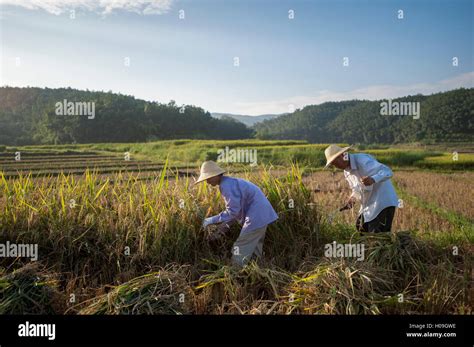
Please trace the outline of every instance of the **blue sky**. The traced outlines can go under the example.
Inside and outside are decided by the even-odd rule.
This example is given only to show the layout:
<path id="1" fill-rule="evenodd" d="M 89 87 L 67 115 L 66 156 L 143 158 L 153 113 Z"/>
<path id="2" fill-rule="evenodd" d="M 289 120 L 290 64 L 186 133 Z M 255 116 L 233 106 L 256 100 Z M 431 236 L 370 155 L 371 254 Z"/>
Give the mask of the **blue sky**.
<path id="1" fill-rule="evenodd" d="M 119 92 L 148 100 L 167 102 L 172 99 L 179 104 L 194 104 L 213 112 L 248 114 L 281 113 L 310 104 L 349 99 L 381 99 L 419 93 L 427 94 L 462 87 L 474 87 L 473 34 L 473 0 L 421 0 L 413 1 L 370 0 L 294 1 L 246 0 L 120 0 L 116 1 L 66 0 L 35 2 L 28 0 L 0 0 L 1 77 L 0 85 L 21 86 L 62 87 Z M 459 66 L 453 66 L 452 57 L 459 57 Z M 288 10 L 294 10 L 294 19 L 288 19 Z M 349 66 L 343 66 L 343 57 L 349 57 Z M 179 19 L 179 10 L 184 10 L 185 19 Z M 239 57 L 240 66 L 234 66 L 234 57 Z M 75 19 L 70 19 L 71 9 L 75 9 Z M 397 19 L 400 8 L 405 18 Z M 131 66 L 123 64 L 128 56 Z"/>

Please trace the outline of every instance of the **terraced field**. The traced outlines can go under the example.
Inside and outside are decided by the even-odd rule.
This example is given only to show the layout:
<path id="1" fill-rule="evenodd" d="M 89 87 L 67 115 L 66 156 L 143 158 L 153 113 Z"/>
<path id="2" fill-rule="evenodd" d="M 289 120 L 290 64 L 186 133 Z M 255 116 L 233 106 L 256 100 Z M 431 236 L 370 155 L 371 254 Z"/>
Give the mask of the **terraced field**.
<path id="1" fill-rule="evenodd" d="M 147 160 L 126 160 L 124 156 L 99 154 L 95 152 L 56 152 L 52 151 L 44 152 L 38 152 L 36 151 L 26 152 L 21 151 L 19 158 L 15 152 L 6 152 L 0 153 L 0 168 L 6 178 L 13 178 L 28 175 L 33 177 L 67 175 L 82 175 L 87 171 L 93 172 L 99 175 L 105 175 L 119 172 L 126 173 L 136 173 L 145 178 L 152 175 L 162 169 L 164 162 L 160 162 Z"/>

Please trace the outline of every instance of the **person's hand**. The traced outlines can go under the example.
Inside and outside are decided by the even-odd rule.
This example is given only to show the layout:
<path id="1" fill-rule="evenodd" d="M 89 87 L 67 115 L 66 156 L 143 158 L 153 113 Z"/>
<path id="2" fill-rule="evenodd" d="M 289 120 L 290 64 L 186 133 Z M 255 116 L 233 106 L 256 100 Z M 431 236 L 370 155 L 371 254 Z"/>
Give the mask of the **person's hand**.
<path id="1" fill-rule="evenodd" d="M 365 176 L 361 178 L 361 182 L 366 186 L 369 186 L 374 184 L 375 182 L 373 178 L 369 176 Z"/>
<path id="2" fill-rule="evenodd" d="M 202 228 L 205 228 L 210 225 L 213 224 L 211 221 L 213 219 L 209 218 L 205 218 L 202 225 Z"/>

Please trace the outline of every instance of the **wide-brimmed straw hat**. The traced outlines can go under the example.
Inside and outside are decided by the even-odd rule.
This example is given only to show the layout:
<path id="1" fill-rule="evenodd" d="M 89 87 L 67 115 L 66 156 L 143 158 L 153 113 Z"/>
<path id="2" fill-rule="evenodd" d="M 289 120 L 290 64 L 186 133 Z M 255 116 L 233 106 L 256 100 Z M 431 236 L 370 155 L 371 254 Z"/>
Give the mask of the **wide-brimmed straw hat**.
<path id="1" fill-rule="evenodd" d="M 341 154 L 345 152 L 351 148 L 353 146 L 350 146 L 342 148 L 336 145 L 332 144 L 325 149 L 325 154 L 327 162 L 325 166 L 326 169 L 340 154 Z"/>
<path id="2" fill-rule="evenodd" d="M 209 178 L 225 173 L 225 170 L 221 168 L 213 161 L 206 161 L 201 165 L 200 174 L 200 175 L 198 179 L 195 183 L 196 184 L 208 179 Z"/>

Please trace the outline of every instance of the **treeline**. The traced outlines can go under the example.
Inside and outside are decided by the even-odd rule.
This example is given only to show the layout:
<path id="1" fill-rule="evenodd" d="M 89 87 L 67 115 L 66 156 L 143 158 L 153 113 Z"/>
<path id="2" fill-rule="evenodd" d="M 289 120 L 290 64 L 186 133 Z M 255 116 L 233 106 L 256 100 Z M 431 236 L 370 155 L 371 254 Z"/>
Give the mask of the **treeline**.
<path id="1" fill-rule="evenodd" d="M 255 125 L 256 137 L 262 139 L 290 139 L 306 140 L 313 143 L 343 142 L 350 143 L 392 143 L 472 141 L 474 137 L 474 88 L 466 89 L 462 88 L 452 91 L 425 96 L 421 95 L 409 96 L 391 100 L 394 107 L 393 102 L 419 102 L 420 108 L 419 120 L 417 116 L 405 115 L 381 115 L 381 103 L 388 100 L 370 101 L 355 101 L 329 102 L 318 105 L 307 106 L 291 114 L 264 121 Z"/>
<path id="2" fill-rule="evenodd" d="M 106 92 L 84 91 L 68 88 L 61 89 L 0 87 L 0 145 L 60 144 L 110 142 L 142 142 L 171 139 L 243 139 L 255 137 L 259 139 L 278 140 L 304 140 L 314 143 L 385 143 L 474 141 L 474 88 L 460 89 L 428 96 L 418 95 L 394 99 L 391 103 L 420 103 L 419 117 L 408 115 L 381 115 L 381 101 L 363 101 L 357 100 L 326 103 L 308 106 L 289 114 L 261 122 L 250 128 L 230 117 L 214 118 L 200 107 L 178 105 L 173 101 L 166 104 L 141 100 L 130 96 Z M 64 103 L 64 99 L 71 103 L 94 103 L 94 117 L 83 114 L 58 114 L 57 103 Z"/>
<path id="3" fill-rule="evenodd" d="M 57 89 L 0 87 L 0 144 L 8 145 L 55 144 L 112 142 L 142 142 L 155 140 L 187 138 L 192 139 L 241 139 L 253 137 L 252 131 L 243 124 L 230 118 L 216 119 L 200 107 L 178 105 L 173 101 L 167 104 L 148 102 L 129 96 L 107 92 L 83 91 L 69 88 Z M 85 114 L 65 115 L 66 107 L 62 114 L 58 114 L 57 103 L 64 103 L 64 99 L 71 103 L 94 103 L 94 116 Z"/>

